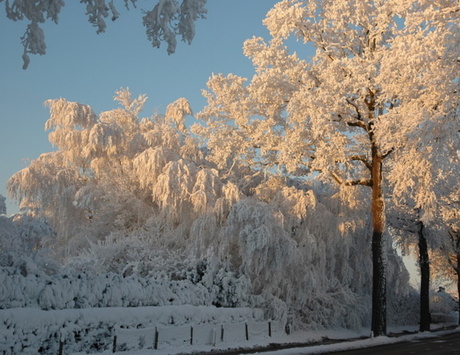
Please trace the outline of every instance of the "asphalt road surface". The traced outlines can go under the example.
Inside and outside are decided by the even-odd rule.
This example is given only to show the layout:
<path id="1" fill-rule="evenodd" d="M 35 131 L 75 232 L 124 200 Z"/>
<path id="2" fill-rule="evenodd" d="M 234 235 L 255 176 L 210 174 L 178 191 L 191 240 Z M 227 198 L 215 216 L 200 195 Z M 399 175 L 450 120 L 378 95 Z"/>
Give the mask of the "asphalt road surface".
<path id="1" fill-rule="evenodd" d="M 329 354 L 352 355 L 433 355 L 460 355 L 460 333 L 456 333 L 448 335 L 427 339 L 412 340 L 414 341 L 379 346 L 370 348 L 352 350 L 340 352 L 328 353 Z"/>

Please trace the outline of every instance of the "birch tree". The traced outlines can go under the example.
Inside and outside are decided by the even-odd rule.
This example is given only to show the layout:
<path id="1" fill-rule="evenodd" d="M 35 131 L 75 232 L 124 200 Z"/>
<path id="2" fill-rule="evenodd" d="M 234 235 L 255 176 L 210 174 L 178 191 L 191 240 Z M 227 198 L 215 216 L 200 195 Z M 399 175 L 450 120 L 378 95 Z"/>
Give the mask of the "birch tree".
<path id="1" fill-rule="evenodd" d="M 177 45 L 177 35 L 185 42 L 191 43 L 195 35 L 195 21 L 200 18 L 204 18 L 207 11 L 205 7 L 207 0 L 162 0 L 158 0 L 152 9 L 143 11 L 142 22 L 146 29 L 147 36 L 153 47 L 159 48 L 162 42 L 166 42 L 168 55 L 174 53 Z M 23 69 L 27 69 L 30 62 L 29 54 L 46 54 L 46 46 L 44 32 L 40 25 L 49 20 L 57 24 L 62 9 L 65 5 L 64 0 L 46 0 L 34 1 L 15 0 L 11 2 L 7 0 L 5 4 L 6 17 L 13 21 L 27 20 L 29 23 L 21 40 L 24 50 L 22 57 L 23 61 Z M 120 14 L 113 0 L 79 0 L 86 7 L 86 14 L 91 25 L 96 28 L 97 35 L 106 31 L 108 17 L 113 21 L 119 18 Z M 127 9 L 137 6 L 138 0 L 124 0 L 124 4 Z"/>
<path id="2" fill-rule="evenodd" d="M 113 230 L 134 230 L 142 227 L 151 216 L 160 216 L 166 225 L 180 222 L 188 216 L 184 211 L 203 209 L 212 201 L 192 199 L 192 189 L 196 194 L 211 194 L 212 185 L 203 187 L 196 179 L 205 174 L 212 175 L 212 170 L 203 169 L 201 175 L 196 173 L 202 155 L 191 137 L 186 138 L 182 131 L 186 115 L 191 114 L 190 106 L 185 99 L 180 99 L 168 106 L 166 114 L 140 119 L 139 115 L 147 98 L 144 94 L 134 99 L 128 90 L 122 89 L 115 94 L 115 100 L 121 104 L 120 108 L 96 115 L 90 106 L 62 99 L 50 100 L 46 102 L 50 109 L 50 118 L 46 123 L 50 141 L 57 149 L 52 152 L 42 154 L 27 167 L 13 175 L 8 181 L 7 188 L 12 197 L 19 201 L 21 210 L 25 213 L 46 218 L 60 235 L 60 243 L 65 256 L 73 253 L 92 238 L 98 240 L 108 235 Z"/>
<path id="3" fill-rule="evenodd" d="M 317 171 L 318 178 L 336 182 L 349 195 L 361 186 L 369 189 L 370 211 L 373 226 L 372 239 L 373 298 L 371 330 L 375 336 L 386 334 L 386 246 L 388 242 L 385 232 L 385 189 L 411 193 L 415 174 L 423 175 L 426 163 L 435 160 L 441 148 L 456 154 L 458 144 L 459 26 L 458 16 L 460 9 L 457 1 L 442 2 L 401 0 L 383 1 L 318 1 L 282 0 L 268 14 L 265 23 L 272 37 L 268 43 L 261 38 L 249 39 L 244 46 L 245 53 L 252 61 L 257 72 L 250 81 L 235 75 L 214 75 L 208 82 L 209 91 L 203 92 L 209 103 L 198 116 L 205 122 L 204 127 L 195 127 L 195 131 L 205 137 L 213 159 L 221 168 L 231 170 L 229 163 L 235 157 L 256 170 L 270 172 L 277 169 L 288 174 L 305 176 Z M 422 218 L 427 218 L 435 199 L 430 191 L 420 189 L 413 196 L 415 206 L 421 210 Z M 296 46 L 297 52 L 291 53 L 288 46 L 294 35 L 305 47 Z M 427 173 L 425 186 L 433 182 Z"/>

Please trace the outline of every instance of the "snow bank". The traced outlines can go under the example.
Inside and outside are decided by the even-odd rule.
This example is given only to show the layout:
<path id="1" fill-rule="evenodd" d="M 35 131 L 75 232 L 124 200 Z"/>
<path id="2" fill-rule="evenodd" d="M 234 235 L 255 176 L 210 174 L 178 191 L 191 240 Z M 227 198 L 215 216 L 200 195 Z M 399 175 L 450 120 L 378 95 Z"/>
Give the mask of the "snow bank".
<path id="1" fill-rule="evenodd" d="M 297 331 L 290 335 L 283 334 L 272 337 L 251 341 L 240 342 L 236 344 L 224 343 L 213 346 L 189 346 L 180 348 L 151 350 L 152 349 L 133 350 L 122 352 L 116 352 L 120 355 L 173 355 L 196 354 L 202 354 L 215 352 L 219 350 L 239 349 L 263 346 L 267 346 L 271 344 L 312 344 L 281 350 L 260 352 L 267 355 L 296 355 L 319 354 L 335 353 L 343 351 L 375 347 L 382 345 L 413 341 L 426 338 L 431 338 L 460 332 L 460 328 L 446 331 L 437 331 L 434 333 L 426 332 L 396 337 L 387 337 L 383 336 L 374 338 L 366 338 L 369 334 L 369 329 L 362 329 L 354 331 L 344 329 L 340 330 L 334 329 L 318 331 Z M 328 339 L 333 340 L 331 344 L 313 345 L 313 344 Z M 417 331 L 418 325 L 403 327 L 407 331 Z M 111 352 L 106 351 L 102 354 L 110 354 Z"/>
<path id="2" fill-rule="evenodd" d="M 380 336 L 380 337 L 364 339 L 347 342 L 338 342 L 338 343 L 299 348 L 282 350 L 270 352 L 264 352 L 265 355 L 307 355 L 331 353 L 375 347 L 385 345 L 405 342 L 436 337 L 449 334 L 460 332 L 460 328 L 450 331 L 442 331 L 435 333 L 426 332 L 415 334 L 398 337 L 392 337 Z"/>
<path id="3" fill-rule="evenodd" d="M 190 342 L 190 325 L 209 326 L 239 324 L 247 322 L 261 321 L 263 317 L 263 311 L 247 308 L 222 308 L 184 305 L 178 306 L 123 308 L 119 307 L 107 308 L 56 310 L 47 311 L 30 308 L 24 308 L 0 310 L 0 351 L 4 354 L 17 354 L 58 353 L 61 342 L 65 348 L 65 353 L 86 351 L 93 352 L 112 349 L 114 335 L 118 335 L 120 339 L 119 343 L 123 343 L 123 338 L 130 334 L 138 340 L 143 336 L 146 342 L 147 333 L 150 335 L 150 347 L 153 347 L 153 329 L 159 329 L 163 347 L 179 346 L 184 342 Z M 135 349 L 139 349 L 139 345 L 146 345 L 137 343 Z M 124 341 L 126 350 L 128 341 Z"/>
<path id="4" fill-rule="evenodd" d="M 223 319 L 222 324 L 209 324 L 170 326 L 160 326 L 153 328 L 131 329 L 126 329 L 120 328 L 115 331 L 117 338 L 117 342 L 113 349 L 118 352 L 128 350 L 132 351 L 140 349 L 150 349 L 170 351 L 174 349 L 183 348 L 183 349 L 212 347 L 210 348 L 232 348 L 240 346 L 250 346 L 257 342 L 261 342 L 281 336 L 285 334 L 284 330 L 285 326 L 284 322 L 278 321 L 259 321 L 257 315 L 255 318 L 247 320 L 243 322 L 234 322 L 234 317 Z"/>

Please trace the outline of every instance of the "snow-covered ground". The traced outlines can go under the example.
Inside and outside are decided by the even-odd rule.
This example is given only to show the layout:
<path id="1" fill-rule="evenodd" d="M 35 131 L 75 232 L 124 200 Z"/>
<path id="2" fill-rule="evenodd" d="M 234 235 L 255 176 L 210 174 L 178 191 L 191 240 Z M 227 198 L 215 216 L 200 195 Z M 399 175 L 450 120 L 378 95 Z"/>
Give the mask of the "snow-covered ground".
<path id="1" fill-rule="evenodd" d="M 282 350 L 270 352 L 264 352 L 265 355 L 296 355 L 319 354 L 364 348 L 367 348 L 382 345 L 408 341 L 425 338 L 435 337 L 456 332 L 460 332 L 460 328 L 447 331 L 441 331 L 434 333 L 427 332 L 401 336 L 402 337 L 380 337 L 340 342 L 330 344 L 313 346 Z M 331 332 L 331 340 L 334 336 L 334 332 Z"/>
<path id="2" fill-rule="evenodd" d="M 332 352 L 366 348 L 382 345 L 416 340 L 417 339 L 430 338 L 453 333 L 460 332 L 460 327 L 449 330 L 438 330 L 446 327 L 447 325 L 433 325 L 437 331 L 433 333 L 429 332 L 410 334 L 397 337 L 382 337 L 370 338 L 367 329 L 361 329 L 360 331 L 342 330 L 302 331 L 297 331 L 290 335 L 283 334 L 272 338 L 260 338 L 256 340 L 242 342 L 230 344 L 222 344 L 215 346 L 188 346 L 171 349 L 161 349 L 157 350 L 147 349 L 132 351 L 117 352 L 117 354 L 124 355 L 168 355 L 191 354 L 202 354 L 218 350 L 226 351 L 230 349 L 263 347 L 272 344 L 285 344 L 294 343 L 301 344 L 310 343 L 314 344 L 326 340 L 331 340 L 333 342 L 319 345 L 299 345 L 298 347 L 281 350 L 268 351 L 264 351 L 263 354 L 268 355 L 294 355 L 323 354 Z M 404 330 L 412 332 L 417 330 L 418 326 L 398 328 L 390 328 L 390 332 L 398 332 Z M 111 351 L 107 351 L 102 354 L 111 354 Z M 85 353 L 76 353 L 72 355 L 80 355 Z"/>
<path id="3" fill-rule="evenodd" d="M 134 350 L 119 352 L 117 354 L 124 355 L 128 354 L 137 355 L 167 355 L 190 354 L 201 354 L 218 350 L 224 351 L 230 349 L 263 347 L 272 344 L 281 344 L 296 343 L 301 344 L 310 343 L 314 344 L 326 339 L 334 341 L 332 343 L 319 345 L 305 345 L 289 349 L 270 351 L 264 351 L 263 354 L 270 355 L 293 355 L 322 354 L 330 352 L 365 348 L 425 338 L 435 337 L 456 332 L 460 332 L 460 327 L 452 330 L 443 330 L 432 333 L 428 332 L 405 335 L 398 337 L 391 337 L 363 338 L 368 335 L 368 330 L 364 329 L 359 331 L 341 330 L 301 331 L 297 331 L 290 335 L 281 335 L 271 338 L 261 338 L 255 340 L 229 344 L 228 343 L 215 346 L 187 346 L 170 349 L 160 349 L 158 350 L 146 349 L 135 351 Z M 411 327 L 404 327 L 404 330 L 412 331 L 416 331 L 417 326 Z M 389 331 L 401 331 L 403 328 L 394 328 Z M 106 351 L 101 354 L 111 354 L 111 351 Z M 442 327 L 443 329 L 444 325 L 439 325 L 435 327 Z M 79 355 L 85 353 L 76 353 L 73 355 Z"/>
<path id="4" fill-rule="evenodd" d="M 46 311 L 32 308 L 21 308 L 0 310 L 0 351 L 4 354 L 27 354 L 48 353 L 81 354 L 95 353 L 112 354 L 115 344 L 116 354 L 157 355 L 172 355 L 184 353 L 204 353 L 217 350 L 264 347 L 274 343 L 279 344 L 295 343 L 312 345 L 302 350 L 302 354 L 317 354 L 330 351 L 367 347 L 424 337 L 435 336 L 446 332 L 414 334 L 397 337 L 387 337 L 369 338 L 369 329 L 354 330 L 336 330 L 296 331 L 288 335 L 284 330 L 284 322 L 263 320 L 262 310 L 247 308 L 222 308 L 184 305 L 180 306 L 146 307 L 123 307 L 53 310 Z M 397 328 L 390 328 L 389 332 L 417 331 L 417 326 L 406 326 Z M 292 355 L 299 354 L 299 348 L 275 352 L 281 355 Z M 438 328 L 454 324 L 457 318 L 454 314 L 445 324 L 433 325 Z M 313 345 L 325 340 L 337 340 L 338 342 L 326 345 Z M 460 331 L 460 327 L 453 331 Z M 276 354 L 269 352 L 265 354 Z"/>
<path id="5" fill-rule="evenodd" d="M 225 341 L 241 340 L 236 325 L 251 323 L 262 323 L 263 315 L 262 310 L 247 308 L 219 308 L 207 306 L 198 306 L 182 305 L 180 306 L 146 307 L 121 307 L 51 310 L 41 310 L 34 308 L 20 308 L 0 310 L 0 353 L 7 354 L 18 354 L 57 353 L 62 345 L 66 354 L 78 351 L 96 352 L 113 348 L 114 336 L 118 338 L 118 348 L 124 348 L 128 350 L 153 347 L 155 329 L 160 335 L 159 348 L 173 348 L 183 346 L 183 339 L 187 339 L 190 345 L 190 332 L 192 326 L 196 327 L 195 344 L 209 344 L 206 334 L 206 326 L 209 331 L 225 326 Z M 203 335 L 199 338 L 201 326 Z M 222 343 L 220 335 L 218 341 Z"/>

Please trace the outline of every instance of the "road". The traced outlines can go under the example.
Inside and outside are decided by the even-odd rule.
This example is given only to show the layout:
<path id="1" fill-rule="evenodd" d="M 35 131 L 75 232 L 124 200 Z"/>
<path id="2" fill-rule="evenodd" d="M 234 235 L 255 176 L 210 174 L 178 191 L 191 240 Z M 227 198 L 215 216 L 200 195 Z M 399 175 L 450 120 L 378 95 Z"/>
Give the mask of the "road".
<path id="1" fill-rule="evenodd" d="M 328 353 L 329 355 L 333 354 L 348 355 L 426 355 L 460 355 L 460 333 L 456 333 L 448 335 L 432 338 L 415 340 L 408 342 L 385 345 L 369 348 L 338 352 Z"/>

